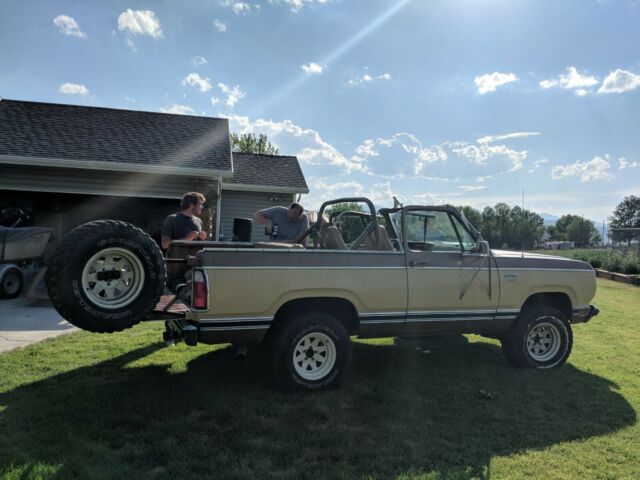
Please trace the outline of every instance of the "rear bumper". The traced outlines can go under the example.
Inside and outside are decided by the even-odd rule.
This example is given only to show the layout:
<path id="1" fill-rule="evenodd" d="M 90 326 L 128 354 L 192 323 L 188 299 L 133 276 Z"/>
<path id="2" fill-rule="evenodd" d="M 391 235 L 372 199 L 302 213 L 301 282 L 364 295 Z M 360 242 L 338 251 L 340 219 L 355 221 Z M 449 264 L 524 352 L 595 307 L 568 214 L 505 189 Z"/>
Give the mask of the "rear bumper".
<path id="1" fill-rule="evenodd" d="M 574 309 L 573 314 L 572 323 L 585 323 L 592 319 L 594 316 L 598 315 L 600 311 L 597 306 L 593 305 L 587 305 L 589 306 L 579 307 Z"/>

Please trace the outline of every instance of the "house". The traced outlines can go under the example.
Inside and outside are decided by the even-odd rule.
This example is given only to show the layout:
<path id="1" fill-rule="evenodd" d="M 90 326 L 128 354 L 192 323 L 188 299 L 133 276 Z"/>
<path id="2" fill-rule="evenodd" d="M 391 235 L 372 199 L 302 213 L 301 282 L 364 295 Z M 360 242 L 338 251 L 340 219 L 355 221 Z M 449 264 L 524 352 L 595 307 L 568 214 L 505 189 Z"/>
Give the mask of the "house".
<path id="1" fill-rule="evenodd" d="M 231 152 L 228 119 L 1 99 L 0 104 L 0 207 L 15 206 L 29 212 L 35 224 L 54 227 L 54 236 L 59 239 L 76 225 L 95 219 L 112 218 L 128 221 L 141 227 L 158 240 L 164 216 L 179 210 L 180 197 L 187 191 L 199 191 L 205 194 L 210 211 L 212 237 L 230 239 L 234 217 L 251 217 L 256 210 L 275 205 L 287 205 L 309 190 L 296 157 L 239 154 Z M 255 240 L 263 239 L 262 228 L 254 227 Z"/>

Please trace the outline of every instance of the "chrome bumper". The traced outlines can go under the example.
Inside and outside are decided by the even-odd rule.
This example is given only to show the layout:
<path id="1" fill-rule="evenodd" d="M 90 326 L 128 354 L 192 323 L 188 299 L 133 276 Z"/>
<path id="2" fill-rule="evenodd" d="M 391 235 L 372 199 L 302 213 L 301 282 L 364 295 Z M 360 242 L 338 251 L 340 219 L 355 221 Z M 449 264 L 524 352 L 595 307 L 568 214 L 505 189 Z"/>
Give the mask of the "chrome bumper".
<path id="1" fill-rule="evenodd" d="M 585 323 L 592 319 L 595 316 L 599 314 L 600 310 L 594 305 L 588 305 L 588 306 L 576 308 L 573 310 L 573 314 L 572 323 Z"/>

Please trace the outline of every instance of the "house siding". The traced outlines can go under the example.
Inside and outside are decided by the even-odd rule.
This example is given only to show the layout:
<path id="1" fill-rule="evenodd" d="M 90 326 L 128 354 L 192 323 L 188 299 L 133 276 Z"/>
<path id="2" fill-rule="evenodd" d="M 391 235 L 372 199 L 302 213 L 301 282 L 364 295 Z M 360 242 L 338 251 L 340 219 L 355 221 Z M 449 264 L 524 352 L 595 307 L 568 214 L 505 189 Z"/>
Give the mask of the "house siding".
<path id="1" fill-rule="evenodd" d="M 273 206 L 288 206 L 294 199 L 294 195 L 290 194 L 236 191 L 223 189 L 221 197 L 221 230 L 224 235 L 224 240 L 232 240 L 233 234 L 233 218 L 247 218 L 252 219 L 256 211 Z M 252 241 L 265 241 L 264 229 L 264 225 L 259 225 L 254 223 L 252 233 Z"/>

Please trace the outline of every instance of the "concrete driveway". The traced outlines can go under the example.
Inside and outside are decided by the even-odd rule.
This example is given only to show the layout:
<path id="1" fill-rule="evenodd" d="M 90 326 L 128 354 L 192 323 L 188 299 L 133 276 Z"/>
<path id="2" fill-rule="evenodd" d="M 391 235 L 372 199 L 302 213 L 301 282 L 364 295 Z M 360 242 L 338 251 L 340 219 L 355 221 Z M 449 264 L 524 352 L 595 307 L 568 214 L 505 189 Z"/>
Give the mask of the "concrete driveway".
<path id="1" fill-rule="evenodd" d="M 0 353 L 6 352 L 21 347 L 49 338 L 79 330 L 61 318 L 48 300 L 33 300 L 25 298 L 18 298 L 11 300 L 0 300 Z"/>

